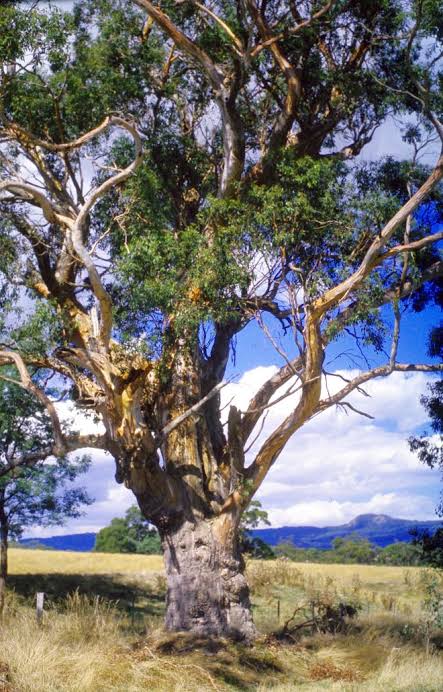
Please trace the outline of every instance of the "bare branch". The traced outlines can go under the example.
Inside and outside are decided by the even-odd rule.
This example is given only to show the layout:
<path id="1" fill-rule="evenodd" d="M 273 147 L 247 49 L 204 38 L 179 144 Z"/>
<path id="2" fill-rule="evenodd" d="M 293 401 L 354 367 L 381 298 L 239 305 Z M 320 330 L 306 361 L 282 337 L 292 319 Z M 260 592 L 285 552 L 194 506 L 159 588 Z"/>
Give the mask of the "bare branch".
<path id="1" fill-rule="evenodd" d="M 114 124 L 129 129 L 128 123 L 118 116 L 111 116 L 106 117 L 101 124 L 86 133 L 75 140 L 69 142 L 57 144 L 40 138 L 35 136 L 24 128 L 15 123 L 8 124 L 5 129 L 11 136 L 16 137 L 24 138 L 29 141 L 35 146 L 39 146 L 49 151 L 56 153 L 70 152 L 81 147 L 96 137 L 103 132 L 110 126 Z"/>
<path id="2" fill-rule="evenodd" d="M 229 26 L 229 25 L 210 9 L 201 3 L 195 0 L 193 2 L 194 5 L 207 14 L 218 24 L 229 37 L 234 45 L 234 49 L 238 56 L 243 57 L 244 55 L 244 47 L 241 40 L 239 39 Z"/>
<path id="3" fill-rule="evenodd" d="M 265 48 L 271 47 L 277 42 L 285 38 L 290 35 L 294 35 L 304 28 L 308 27 L 315 21 L 325 15 L 332 7 L 334 3 L 334 0 L 329 0 L 321 9 L 306 19 L 301 19 L 300 23 L 286 31 L 266 39 L 261 43 L 256 45 L 251 52 L 251 56 L 254 57 Z"/>
<path id="4" fill-rule="evenodd" d="M 162 429 L 157 437 L 157 447 L 161 445 L 168 435 L 186 420 L 195 413 L 196 413 L 213 397 L 222 389 L 230 383 L 229 380 L 216 385 L 201 399 L 182 414 L 175 418 Z"/>
<path id="5" fill-rule="evenodd" d="M 268 379 L 261 387 L 250 402 L 248 408 L 244 414 L 242 421 L 242 431 L 244 443 L 247 441 L 254 428 L 271 398 L 276 391 L 295 375 L 300 376 L 303 366 L 303 359 L 299 357 L 281 367 L 271 378 Z"/>
<path id="6" fill-rule="evenodd" d="M 34 451 L 16 455 L 5 465 L 0 465 L 0 478 L 4 476 L 18 468 L 32 466 L 41 461 L 53 456 L 63 456 L 68 453 L 83 449 L 93 448 L 108 451 L 106 435 L 77 435 L 73 434 L 63 438 L 64 447 L 62 451 L 53 445 L 46 446 Z"/>
<path id="7" fill-rule="evenodd" d="M 20 180 L 7 179 L 0 181 L 0 192 L 6 190 L 18 196 L 21 201 L 35 204 L 40 207 L 46 220 L 50 223 L 57 223 L 58 215 L 62 213 L 62 210 L 56 205 L 55 205 L 35 186 Z"/>
<path id="8" fill-rule="evenodd" d="M 273 164 L 272 160 L 276 150 L 285 144 L 288 135 L 295 119 L 297 104 L 301 94 L 301 82 L 299 73 L 289 61 L 278 43 L 281 37 L 273 36 L 262 13 L 258 8 L 254 0 L 247 0 L 248 8 L 263 39 L 263 47 L 269 46 L 275 62 L 284 76 L 287 86 L 287 92 L 283 108 L 279 113 L 275 121 L 270 135 L 267 149 L 260 163 L 255 166 L 254 173 L 257 178 L 267 177 Z"/>
<path id="9" fill-rule="evenodd" d="M 238 71 L 233 75 L 226 75 L 213 61 L 209 55 L 180 30 L 160 8 L 147 0 L 133 0 L 136 4 L 145 9 L 149 16 L 153 18 L 164 32 L 172 39 L 176 46 L 203 69 L 214 92 L 221 116 L 223 132 L 224 162 L 219 191 L 219 197 L 228 197 L 232 195 L 236 183 L 240 178 L 243 171 L 245 155 L 245 145 L 241 119 L 235 105 L 235 101 L 242 84 L 242 80 Z"/>
<path id="10" fill-rule="evenodd" d="M 245 456 L 249 451 L 250 451 L 259 438 L 264 428 L 265 423 L 268 415 L 269 414 L 269 410 L 267 410 L 265 414 L 262 418 L 259 428 L 255 436 L 248 446 L 244 451 Z"/>
<path id="11" fill-rule="evenodd" d="M 300 377 L 303 371 L 303 358 L 300 356 L 281 367 L 271 378 L 264 383 L 252 399 L 242 418 L 242 428 L 244 443 L 247 441 L 263 412 L 267 408 L 272 397 L 283 385 L 296 375 Z M 404 281 L 400 294 L 398 288 L 386 291 L 379 305 L 385 304 L 394 300 L 402 299 L 410 295 L 426 282 L 432 281 L 443 276 L 443 260 L 435 263 L 423 272 L 421 279 L 417 282 L 410 280 Z M 358 299 L 340 313 L 334 320 L 334 326 L 343 329 L 354 312 L 358 307 Z M 327 346 L 328 338 L 324 332 L 321 337 L 323 346 Z M 280 401 L 281 397 L 276 400 Z"/>
<path id="12" fill-rule="evenodd" d="M 327 291 L 314 302 L 313 309 L 317 316 L 323 315 L 332 307 L 340 302 L 352 291 L 359 287 L 364 280 L 376 266 L 383 262 L 383 257 L 380 252 L 392 236 L 399 225 L 405 222 L 409 215 L 421 204 L 436 185 L 443 177 L 443 146 L 442 151 L 433 170 L 427 179 L 415 193 L 388 222 L 367 251 L 359 267 L 354 273 L 341 283 Z"/>
<path id="13" fill-rule="evenodd" d="M 290 438 L 312 415 L 318 405 L 321 392 L 321 379 L 323 359 L 323 347 L 319 324 L 313 315 L 308 310 L 304 334 L 306 349 L 302 392 L 299 402 L 295 408 L 267 439 L 263 444 L 252 464 L 248 467 L 247 472 L 248 479 L 252 481 L 251 490 L 251 495 L 255 493 L 275 461 Z"/>
<path id="14" fill-rule="evenodd" d="M 59 455 L 65 452 L 65 445 L 63 433 L 57 412 L 53 403 L 41 389 L 33 382 L 26 366 L 20 354 L 12 351 L 0 351 L 0 365 L 10 364 L 13 363 L 17 369 L 20 377 L 20 382 L 17 383 L 36 397 L 46 409 L 50 417 L 53 430 L 55 443 L 54 448 Z"/>
<path id="15" fill-rule="evenodd" d="M 77 255 L 87 270 L 93 291 L 100 305 L 101 311 L 101 326 L 100 333 L 101 341 L 105 348 L 108 349 L 112 325 L 112 299 L 104 287 L 99 274 L 91 257 L 83 243 L 84 227 L 90 211 L 96 202 L 105 195 L 107 191 L 128 179 L 133 172 L 138 168 L 142 160 L 142 145 L 140 137 L 135 127 L 121 118 L 114 116 L 108 119 L 108 124 L 115 124 L 125 129 L 132 135 L 135 145 L 135 156 L 133 161 L 124 169 L 108 179 L 92 192 L 82 207 L 74 223 L 70 224 L 72 235 L 72 244 Z"/>
<path id="16" fill-rule="evenodd" d="M 423 364 L 395 363 L 392 365 L 390 363 L 364 372 L 353 379 L 344 387 L 332 396 L 320 401 L 316 409 L 316 413 L 325 410 L 331 406 L 338 403 L 356 389 L 366 382 L 381 377 L 389 376 L 393 371 L 404 372 L 424 372 L 428 373 L 439 372 L 443 372 L 443 364 Z"/>
<path id="17" fill-rule="evenodd" d="M 375 420 L 374 416 L 371 415 L 365 412 L 358 409 L 354 406 L 348 402 L 340 402 L 337 405 L 345 409 L 348 408 L 359 415 L 360 415 L 367 418 L 371 420 Z"/>
<path id="18" fill-rule="evenodd" d="M 380 256 L 381 260 L 391 257 L 400 253 L 414 251 L 421 249 L 430 245 L 443 239 L 443 231 L 427 236 L 418 240 L 391 248 Z"/>

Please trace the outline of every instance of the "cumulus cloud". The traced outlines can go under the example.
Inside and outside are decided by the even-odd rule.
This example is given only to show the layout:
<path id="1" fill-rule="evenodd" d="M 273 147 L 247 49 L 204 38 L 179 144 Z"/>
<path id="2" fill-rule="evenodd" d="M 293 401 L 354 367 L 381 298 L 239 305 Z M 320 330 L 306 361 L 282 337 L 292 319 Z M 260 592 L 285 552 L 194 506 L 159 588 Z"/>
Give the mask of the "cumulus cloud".
<path id="1" fill-rule="evenodd" d="M 389 378 L 379 379 L 366 384 L 363 393 L 355 392 L 347 400 L 364 412 L 374 417 L 372 420 L 333 406 L 312 420 L 293 436 L 273 467 L 258 494 L 259 498 L 268 511 L 273 525 L 332 525 L 345 522 L 362 513 L 384 513 L 411 519 L 435 518 L 434 510 L 439 492 L 438 474 L 421 465 L 408 448 L 407 436 L 426 423 L 426 414 L 419 400 L 430 378 L 422 373 L 394 373 Z M 238 383 L 231 384 L 222 391 L 226 402 L 234 396 L 234 401 L 241 409 L 245 408 L 251 395 L 276 369 L 272 367 L 260 367 L 246 373 Z M 249 454 L 251 460 L 266 438 L 296 404 L 299 395 L 295 394 L 270 408 L 261 434 Z M 336 391 L 345 384 L 342 378 L 351 379 L 358 371 L 340 370 L 323 382 L 323 396 Z"/>
<path id="2" fill-rule="evenodd" d="M 423 466 L 409 450 L 406 440 L 409 434 L 426 423 L 426 414 L 419 400 L 430 378 L 422 373 L 395 373 L 388 378 L 375 380 L 365 385 L 366 396 L 357 392 L 348 399 L 358 408 L 373 416 L 373 420 L 333 407 L 316 417 L 293 436 L 271 470 L 258 495 L 269 514 L 273 526 L 286 525 L 333 525 L 347 522 L 358 514 L 372 512 L 412 519 L 435 518 L 434 510 L 440 489 L 438 474 Z M 93 458 L 92 469 L 79 483 L 88 485 L 90 493 L 96 500 L 84 517 L 70 522 L 63 528 L 35 529 L 28 535 L 49 535 L 98 530 L 116 516 L 121 516 L 134 501 L 132 493 L 114 480 L 115 466 L 111 456 L 97 450 L 89 450 Z M 239 381 L 228 385 L 222 391 L 223 404 L 231 402 L 244 411 L 252 395 L 276 370 L 275 366 L 253 368 L 246 372 Z M 297 402 L 297 393 L 270 408 L 260 436 L 249 453 L 250 462 L 266 438 Z M 324 394 L 332 393 L 344 385 L 343 378 L 351 378 L 357 371 L 342 370 L 323 382 Z M 76 413 L 75 426 L 84 433 L 97 430 L 97 424 L 92 417 Z M 62 416 L 72 419 L 73 409 L 66 405 Z"/>

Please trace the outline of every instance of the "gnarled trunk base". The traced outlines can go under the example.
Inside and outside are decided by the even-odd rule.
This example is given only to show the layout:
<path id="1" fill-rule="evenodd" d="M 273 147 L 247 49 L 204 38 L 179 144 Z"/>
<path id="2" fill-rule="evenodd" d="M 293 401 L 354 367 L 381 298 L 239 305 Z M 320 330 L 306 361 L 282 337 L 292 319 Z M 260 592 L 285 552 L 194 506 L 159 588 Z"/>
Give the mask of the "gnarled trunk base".
<path id="1" fill-rule="evenodd" d="M 163 534 L 163 545 L 168 589 L 167 593 L 165 622 L 167 629 L 177 631 L 185 630 L 199 635 L 226 636 L 240 640 L 251 641 L 257 635 L 252 618 L 248 584 L 244 575 L 244 563 L 231 538 L 222 540 L 215 530 L 215 522 L 201 520 L 195 523 L 185 522 L 177 529 Z"/>

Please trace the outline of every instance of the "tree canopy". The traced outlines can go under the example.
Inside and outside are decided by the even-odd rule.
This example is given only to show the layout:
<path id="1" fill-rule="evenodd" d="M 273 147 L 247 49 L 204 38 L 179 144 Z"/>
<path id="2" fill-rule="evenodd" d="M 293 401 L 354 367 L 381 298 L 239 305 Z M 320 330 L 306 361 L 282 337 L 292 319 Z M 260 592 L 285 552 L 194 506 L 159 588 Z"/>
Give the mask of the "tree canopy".
<path id="1" fill-rule="evenodd" d="M 82 515 L 82 507 L 92 502 L 85 489 L 72 484 L 79 474 L 86 473 L 92 460 L 86 456 L 72 459 L 61 458 L 56 461 L 37 461 L 39 452 L 44 456 L 52 437 L 51 421 L 43 405 L 33 395 L 9 380 L 7 373 L 11 370 L 2 368 L 2 375 L 8 379 L 0 379 L 0 525 L 4 524 L 11 539 L 19 539 L 25 529 L 34 526 L 48 526 L 61 525 L 69 518 L 76 518 Z M 34 462 L 27 467 L 18 463 L 28 453 Z"/>
<path id="2" fill-rule="evenodd" d="M 0 380 L 0 612 L 3 608 L 5 587 L 8 569 L 8 545 L 10 539 L 19 539 L 25 530 L 35 526 L 62 526 L 67 519 L 81 516 L 83 507 L 93 502 L 85 489 L 73 484 L 78 475 L 88 471 L 90 459 L 85 456 L 76 459 L 62 458 L 55 461 L 43 460 L 52 439 L 51 420 L 45 408 L 33 394 L 11 381 L 11 368 L 3 368 Z M 33 463 L 23 464 L 24 457 Z M 39 462 L 39 454 L 44 456 Z"/>
<path id="3" fill-rule="evenodd" d="M 161 553 L 161 548 L 160 539 L 157 531 L 143 516 L 138 507 L 134 505 L 129 508 L 126 512 L 124 518 L 113 518 L 110 525 L 100 530 L 97 535 L 94 550 L 98 552 L 126 553 L 156 554 Z"/>

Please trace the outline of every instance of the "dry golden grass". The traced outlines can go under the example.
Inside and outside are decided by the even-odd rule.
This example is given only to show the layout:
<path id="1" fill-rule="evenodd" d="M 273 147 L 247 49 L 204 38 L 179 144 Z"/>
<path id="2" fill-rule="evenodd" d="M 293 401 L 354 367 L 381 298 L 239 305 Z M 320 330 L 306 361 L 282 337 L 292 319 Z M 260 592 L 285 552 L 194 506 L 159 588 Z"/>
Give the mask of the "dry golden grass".
<path id="1" fill-rule="evenodd" d="M 52 574 L 56 573 L 69 574 L 88 574 L 119 573 L 142 574 L 163 571 L 163 560 L 161 556 L 155 555 L 146 555 L 97 553 L 93 552 L 84 553 L 65 551 L 9 549 L 9 568 L 10 574 Z"/>
<path id="2" fill-rule="evenodd" d="M 326 690 L 333 692 L 442 692 L 443 686 L 443 661 L 441 656 L 427 656 L 411 651 L 403 650 L 400 655 L 395 652 L 389 655 L 378 671 L 367 680 L 351 681 L 347 679 L 348 668 L 341 667 L 331 659 L 329 666 L 324 667 L 325 677 L 331 672 L 330 676 L 314 682 L 294 682 L 272 685 L 262 685 L 258 688 L 258 692 L 264 692 L 270 690 L 274 692 L 293 692 L 300 690 L 306 690 L 310 692 L 320 692 Z M 338 679 L 341 670 L 344 678 Z"/>
<path id="3" fill-rule="evenodd" d="M 281 561 L 248 563 L 248 572 L 252 585 L 255 619 L 261 631 L 267 633 L 253 648 L 230 644 L 195 640 L 188 636 L 166 634 L 161 630 L 164 588 L 162 561 L 158 556 L 118 555 L 29 550 L 11 550 L 11 592 L 0 632 L 0 692 L 194 692 L 244 690 L 287 692 L 294 690 L 335 690 L 354 692 L 443 692 L 443 658 L 432 645 L 425 648 L 422 630 L 423 570 L 410 568 L 343 565 L 296 564 Z M 314 597 L 351 599 L 364 605 L 359 616 L 346 633 L 336 635 L 307 632 L 293 643 L 280 643 L 272 635 L 300 602 Z M 35 590 L 45 590 L 48 595 L 43 626 L 37 626 L 32 601 Z"/>

